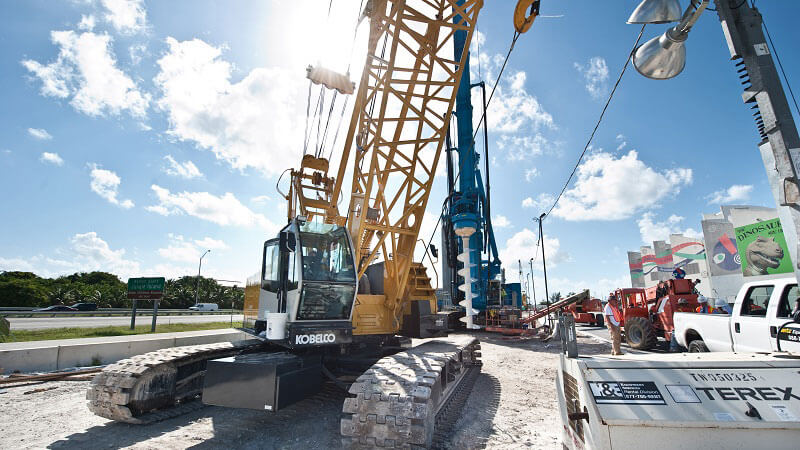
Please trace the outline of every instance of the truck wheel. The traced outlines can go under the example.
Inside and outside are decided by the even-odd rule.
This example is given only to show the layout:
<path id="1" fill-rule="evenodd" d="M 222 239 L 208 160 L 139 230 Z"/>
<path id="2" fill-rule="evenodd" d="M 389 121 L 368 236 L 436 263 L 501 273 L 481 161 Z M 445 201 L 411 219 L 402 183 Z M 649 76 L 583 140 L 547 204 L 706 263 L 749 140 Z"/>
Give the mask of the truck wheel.
<path id="1" fill-rule="evenodd" d="M 626 338 L 628 345 L 633 348 L 640 350 L 647 350 L 654 347 L 657 342 L 657 337 L 650 321 L 645 318 L 639 317 L 633 317 L 626 320 L 624 325 Z"/>
<path id="2" fill-rule="evenodd" d="M 596 320 L 595 325 L 598 327 L 604 327 L 605 325 L 604 321 L 604 317 L 601 313 L 596 316 Z"/>
<path id="3" fill-rule="evenodd" d="M 703 340 L 694 340 L 689 343 L 688 350 L 691 353 L 709 352 L 709 350 Z"/>

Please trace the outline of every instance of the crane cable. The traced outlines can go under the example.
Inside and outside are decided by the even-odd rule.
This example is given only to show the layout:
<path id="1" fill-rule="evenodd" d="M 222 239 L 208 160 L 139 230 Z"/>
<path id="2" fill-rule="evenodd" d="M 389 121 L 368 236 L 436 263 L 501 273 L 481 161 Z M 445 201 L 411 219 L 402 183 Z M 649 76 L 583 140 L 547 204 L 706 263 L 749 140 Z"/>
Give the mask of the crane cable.
<path id="1" fill-rule="evenodd" d="M 556 206 L 566 190 L 575 174 L 593 139 L 603 119 L 607 109 L 616 91 L 634 53 L 637 48 L 645 28 L 646 24 L 643 24 L 632 48 L 615 83 L 603 108 L 586 144 L 570 174 L 560 192 L 545 215 L 549 215 Z"/>

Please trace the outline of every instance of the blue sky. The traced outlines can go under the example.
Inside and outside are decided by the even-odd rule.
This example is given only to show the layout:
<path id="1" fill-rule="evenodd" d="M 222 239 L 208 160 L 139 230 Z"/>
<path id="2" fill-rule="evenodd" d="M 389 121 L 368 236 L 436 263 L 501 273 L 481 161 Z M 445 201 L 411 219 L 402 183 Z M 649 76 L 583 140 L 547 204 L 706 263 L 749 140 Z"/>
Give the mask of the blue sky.
<path id="1" fill-rule="evenodd" d="M 0 236 L 0 270 L 28 270 L 47 276 L 83 270 L 107 270 L 125 277 L 144 275 L 177 276 L 196 273 L 198 256 L 208 248 L 203 274 L 241 282 L 260 266 L 260 245 L 285 222 L 285 205 L 274 188 L 280 172 L 300 162 L 307 90 L 305 67 L 320 61 L 342 72 L 350 58 L 355 81 L 362 63 L 359 38 L 351 52 L 357 1 L 336 0 L 329 20 L 325 1 L 74 1 L 0 2 L 0 88 L 4 106 L 0 112 L 0 188 L 5 192 Z M 675 79 L 659 82 L 646 79 L 629 68 L 577 176 L 560 205 L 545 222 L 550 291 L 590 288 L 597 296 L 629 283 L 625 251 L 674 231 L 700 231 L 700 214 L 717 211 L 722 202 L 774 206 L 756 145 L 758 138 L 715 13 L 706 11 L 689 36 L 687 69 Z M 542 18 L 518 41 L 489 112 L 493 205 L 498 243 L 510 281 L 517 281 L 517 260 L 532 257 L 537 236 L 532 218 L 548 208 L 575 163 L 640 27 L 624 23 L 638 1 L 587 1 L 544 2 Z M 491 84 L 511 38 L 512 2 L 486 2 L 479 20 L 480 48 L 473 42 L 473 83 L 479 72 Z M 790 77 L 796 84 L 800 65 L 795 53 L 800 31 L 789 21 L 800 13 L 800 3 L 774 0 L 758 2 Z M 437 177 L 422 234 L 429 235 L 445 190 L 444 178 Z M 642 41 L 664 32 L 665 26 L 647 26 Z M 540 267 L 535 268 L 538 291 L 543 292 Z"/>

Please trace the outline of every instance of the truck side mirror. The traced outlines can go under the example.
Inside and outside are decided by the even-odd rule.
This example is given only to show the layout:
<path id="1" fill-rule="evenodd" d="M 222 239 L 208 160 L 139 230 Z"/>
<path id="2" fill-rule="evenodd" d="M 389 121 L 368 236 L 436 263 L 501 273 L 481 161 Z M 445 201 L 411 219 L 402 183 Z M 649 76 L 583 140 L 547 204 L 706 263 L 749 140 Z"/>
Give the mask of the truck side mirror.
<path id="1" fill-rule="evenodd" d="M 294 234 L 289 230 L 285 230 L 280 232 L 279 239 L 279 250 L 282 252 L 291 252 L 295 251 L 296 245 L 296 239 Z"/>

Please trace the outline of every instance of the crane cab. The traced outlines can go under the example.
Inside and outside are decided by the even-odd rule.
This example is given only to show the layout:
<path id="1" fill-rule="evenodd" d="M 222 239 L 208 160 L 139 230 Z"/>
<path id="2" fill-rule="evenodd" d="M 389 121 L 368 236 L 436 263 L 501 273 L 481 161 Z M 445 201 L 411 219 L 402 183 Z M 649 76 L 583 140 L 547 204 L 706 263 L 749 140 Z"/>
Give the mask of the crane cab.
<path id="1" fill-rule="evenodd" d="M 337 225 L 306 221 L 298 216 L 281 230 L 277 238 L 264 242 L 258 310 L 258 319 L 255 324 L 256 332 L 277 343 L 291 347 L 329 345 L 348 343 L 352 341 L 352 315 L 357 289 L 356 275 L 352 242 L 346 228 Z"/>

